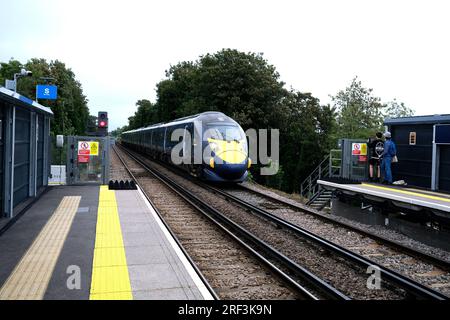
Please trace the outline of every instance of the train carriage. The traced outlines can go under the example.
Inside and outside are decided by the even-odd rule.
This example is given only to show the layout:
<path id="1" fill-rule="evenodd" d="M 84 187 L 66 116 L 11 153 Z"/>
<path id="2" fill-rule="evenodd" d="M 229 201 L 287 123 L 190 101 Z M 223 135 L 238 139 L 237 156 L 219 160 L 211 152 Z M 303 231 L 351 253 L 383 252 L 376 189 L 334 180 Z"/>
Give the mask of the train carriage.
<path id="1" fill-rule="evenodd" d="M 251 166 L 251 161 L 248 156 L 248 147 L 245 133 L 236 121 L 220 112 L 205 112 L 200 114 L 174 120 L 168 123 L 161 123 L 129 131 L 122 133 L 121 140 L 124 145 L 137 151 L 164 162 L 179 166 L 191 174 L 205 180 L 223 182 L 241 182 L 245 180 L 248 174 L 247 169 Z"/>

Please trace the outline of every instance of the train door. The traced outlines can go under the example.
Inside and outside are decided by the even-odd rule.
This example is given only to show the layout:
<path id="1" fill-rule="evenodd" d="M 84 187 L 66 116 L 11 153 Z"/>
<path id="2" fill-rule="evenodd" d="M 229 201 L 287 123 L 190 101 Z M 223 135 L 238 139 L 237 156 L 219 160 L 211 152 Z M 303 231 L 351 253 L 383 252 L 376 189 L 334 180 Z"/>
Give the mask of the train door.
<path id="1" fill-rule="evenodd" d="M 194 160 L 193 156 L 194 156 L 193 150 L 194 144 L 194 136 L 193 123 L 190 123 L 185 126 L 186 131 L 185 135 L 186 135 L 185 143 L 185 147 L 184 151 L 186 155 L 186 159 L 190 159 L 187 161 L 191 164 L 194 164 Z"/>
<path id="2" fill-rule="evenodd" d="M 186 125 L 185 124 L 183 135 L 183 141 L 182 154 L 182 158 L 185 159 L 186 153 L 186 144 L 187 134 L 187 130 L 188 126 Z"/>

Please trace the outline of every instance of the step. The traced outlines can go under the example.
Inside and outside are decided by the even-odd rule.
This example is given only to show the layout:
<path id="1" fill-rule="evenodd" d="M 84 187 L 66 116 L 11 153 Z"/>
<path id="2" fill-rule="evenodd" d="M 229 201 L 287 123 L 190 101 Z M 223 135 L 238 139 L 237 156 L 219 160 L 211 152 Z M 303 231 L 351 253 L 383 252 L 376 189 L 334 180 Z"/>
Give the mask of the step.
<path id="1" fill-rule="evenodd" d="M 325 202 L 315 202 L 311 203 L 311 206 L 320 206 L 324 205 L 328 203 L 328 201 L 323 201 Z"/>

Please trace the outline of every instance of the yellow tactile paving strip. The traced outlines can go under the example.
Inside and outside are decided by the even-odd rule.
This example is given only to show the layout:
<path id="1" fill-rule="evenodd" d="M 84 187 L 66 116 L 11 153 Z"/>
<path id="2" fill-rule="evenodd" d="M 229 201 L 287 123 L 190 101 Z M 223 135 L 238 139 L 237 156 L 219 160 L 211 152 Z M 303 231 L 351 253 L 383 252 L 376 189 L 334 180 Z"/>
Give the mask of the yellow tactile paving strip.
<path id="1" fill-rule="evenodd" d="M 446 202 L 450 202 L 450 199 L 442 197 L 437 196 L 427 195 L 420 193 L 410 191 L 400 190 L 393 188 L 378 186 L 373 185 L 364 183 L 362 183 L 363 186 L 389 191 L 394 193 L 398 193 L 416 196 L 417 197 L 425 198 L 435 200 Z"/>
<path id="2" fill-rule="evenodd" d="M 44 296 L 58 258 L 70 229 L 81 199 L 81 196 L 65 196 L 61 201 L 59 205 L 30 247 L 24 255 L 0 290 L 0 300 L 41 300 Z"/>
<path id="3" fill-rule="evenodd" d="M 115 194 L 114 190 L 108 190 L 108 186 L 101 186 L 100 189 L 96 234 L 90 295 L 90 300 L 129 300 L 133 299 L 126 258 Z"/>

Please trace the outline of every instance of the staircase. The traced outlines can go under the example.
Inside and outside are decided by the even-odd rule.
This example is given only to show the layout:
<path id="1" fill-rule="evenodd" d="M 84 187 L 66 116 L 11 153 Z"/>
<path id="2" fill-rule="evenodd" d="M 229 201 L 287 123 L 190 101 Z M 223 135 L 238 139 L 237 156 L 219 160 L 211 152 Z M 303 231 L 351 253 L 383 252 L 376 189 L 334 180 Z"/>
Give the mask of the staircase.
<path id="1" fill-rule="evenodd" d="M 316 181 L 323 178 L 332 177 L 339 177 L 341 172 L 341 149 L 333 149 L 320 163 L 304 181 L 300 184 L 300 192 L 302 197 L 308 199 L 306 204 L 318 210 L 322 210 L 330 204 L 332 197 L 332 192 L 321 188 Z"/>
<path id="2" fill-rule="evenodd" d="M 306 203 L 309 206 L 319 211 L 329 206 L 332 199 L 333 194 L 331 190 L 329 190 L 321 189 L 316 195 L 316 197 L 310 200 Z"/>

